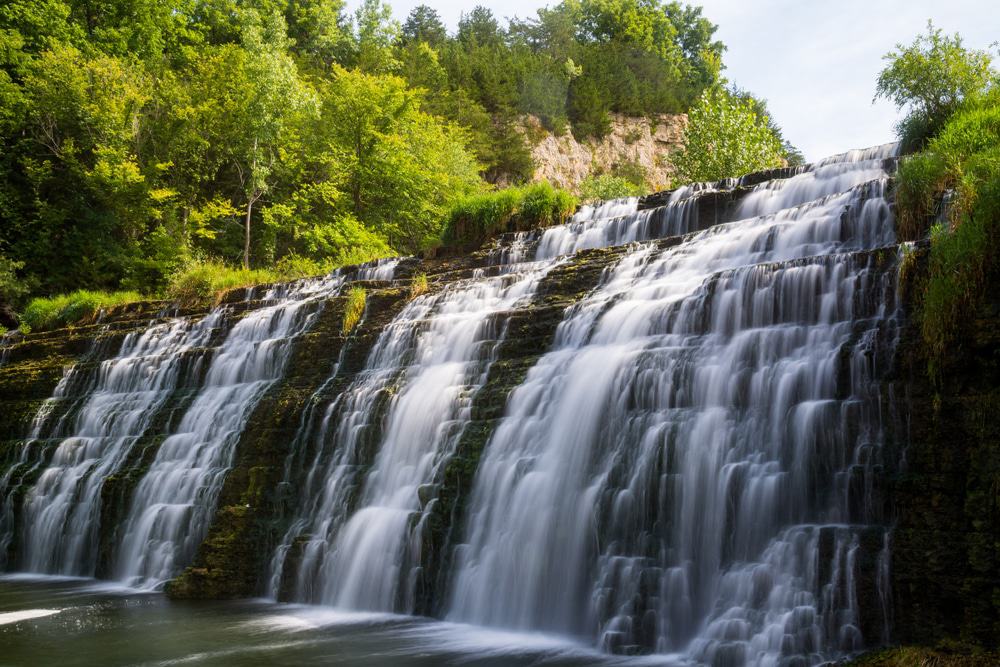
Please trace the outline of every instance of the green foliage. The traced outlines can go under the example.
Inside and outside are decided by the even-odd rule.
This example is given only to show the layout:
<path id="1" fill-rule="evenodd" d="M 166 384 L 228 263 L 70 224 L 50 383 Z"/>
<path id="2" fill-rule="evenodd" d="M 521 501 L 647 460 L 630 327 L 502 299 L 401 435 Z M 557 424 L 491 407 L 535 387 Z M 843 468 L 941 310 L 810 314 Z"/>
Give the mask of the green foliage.
<path id="1" fill-rule="evenodd" d="M 320 168 L 342 185 L 343 199 L 340 207 L 384 237 L 392 247 L 408 252 L 417 252 L 427 246 L 440 235 L 440 223 L 452 201 L 479 187 L 478 166 L 465 149 L 466 135 L 459 127 L 439 122 L 421 110 L 422 97 L 398 77 L 377 76 L 336 68 L 332 82 L 320 90 L 321 112 L 318 131 L 327 150 L 317 156 Z"/>
<path id="2" fill-rule="evenodd" d="M 425 273 L 421 273 L 413 277 L 410 286 L 410 294 L 411 298 L 421 295 L 427 292 L 428 288 L 428 280 Z"/>
<path id="3" fill-rule="evenodd" d="M 408 43 L 425 43 L 433 47 L 437 47 L 445 41 L 447 37 L 446 29 L 437 11 L 426 5 L 419 5 L 411 11 L 403 25 L 401 31 L 402 38 Z"/>
<path id="4" fill-rule="evenodd" d="M 26 333 L 32 330 L 47 330 L 92 319 L 102 311 L 118 306 L 143 300 L 139 293 L 131 291 L 107 292 L 84 290 L 78 290 L 71 293 L 50 298 L 36 298 L 31 300 L 21 315 L 22 325 L 21 330 Z"/>
<path id="5" fill-rule="evenodd" d="M 14 304 L 19 303 L 20 299 L 28 293 L 28 287 L 23 280 L 18 278 L 17 272 L 24 268 L 24 262 L 14 261 L 0 255 L 0 305 L 5 304 Z"/>
<path id="6" fill-rule="evenodd" d="M 734 95 L 723 89 L 704 92 L 698 104 L 690 113 L 681 151 L 671 157 L 680 177 L 686 181 L 714 181 L 782 165 L 783 150 L 781 142 L 769 125 L 769 118 L 758 114 L 752 102 Z"/>
<path id="7" fill-rule="evenodd" d="M 482 6 L 468 11 L 451 36 L 433 9 L 417 6 L 400 26 L 383 0 L 364 0 L 351 16 L 342 0 L 92 0 L 10 0 L 0 6 L 0 253 L 24 264 L 0 273 L 0 297 L 20 304 L 28 294 L 53 295 L 78 289 L 176 294 L 184 298 L 210 298 L 222 289 L 286 274 L 282 266 L 325 268 L 401 253 L 415 253 L 436 244 L 456 202 L 483 190 L 484 183 L 523 184 L 533 177 L 531 147 L 521 128 L 524 113 L 535 114 L 554 131 L 599 136 L 609 131 L 609 113 L 651 114 L 686 110 L 702 91 L 718 84 L 723 46 L 712 38 L 716 28 L 697 9 L 661 0 L 566 0 L 525 21 L 502 21 Z M 568 205 L 556 193 L 534 196 L 542 190 L 520 193 L 509 214 L 545 220 Z"/>
<path id="8" fill-rule="evenodd" d="M 166 292 L 168 298 L 185 304 L 212 303 L 216 302 L 229 290 L 277 281 L 296 276 L 281 276 L 277 272 L 266 269 L 248 269 L 244 267 L 235 268 L 215 259 L 201 259 L 192 261 L 171 276 Z"/>
<path id="9" fill-rule="evenodd" d="M 503 230 L 516 219 L 519 227 L 530 228 L 562 223 L 572 214 L 578 204 L 576 198 L 566 191 L 557 189 L 545 182 L 519 187 L 514 187 L 468 196 L 456 202 L 451 209 L 442 237 L 444 244 L 450 246 L 474 247 L 479 245 L 492 235 Z"/>
<path id="10" fill-rule="evenodd" d="M 364 314 L 366 303 L 366 289 L 356 286 L 351 288 L 347 291 L 342 330 L 344 334 L 350 333 L 360 321 Z"/>
<path id="11" fill-rule="evenodd" d="M 968 99 L 944 124 L 939 134 L 930 141 L 925 150 L 903 161 L 899 169 L 897 195 L 901 236 L 914 239 L 922 235 L 933 218 L 937 202 L 946 191 L 952 192 L 943 219 L 930 228 L 931 246 L 928 278 L 922 298 L 921 321 L 923 336 L 931 358 L 932 373 L 940 371 L 951 349 L 959 339 L 964 322 L 968 322 L 987 285 L 1000 269 L 1000 91 L 994 90 L 986 96 Z"/>
<path id="12" fill-rule="evenodd" d="M 966 49 L 959 34 L 949 37 L 929 21 L 926 34 L 918 35 L 910 45 L 897 44 L 896 49 L 883 56 L 888 65 L 880 72 L 877 82 L 875 99 L 884 98 L 890 100 L 899 108 L 908 108 L 908 114 L 897 127 L 905 148 L 917 148 L 927 139 L 934 135 L 967 97 L 979 94 L 997 83 L 997 73 L 991 67 L 991 54 L 986 51 Z"/>
<path id="13" fill-rule="evenodd" d="M 611 174 L 605 174 L 598 176 L 592 176 L 585 179 L 579 187 L 581 201 L 588 203 L 641 195 L 645 193 L 643 185 L 638 185 L 624 177 Z"/>

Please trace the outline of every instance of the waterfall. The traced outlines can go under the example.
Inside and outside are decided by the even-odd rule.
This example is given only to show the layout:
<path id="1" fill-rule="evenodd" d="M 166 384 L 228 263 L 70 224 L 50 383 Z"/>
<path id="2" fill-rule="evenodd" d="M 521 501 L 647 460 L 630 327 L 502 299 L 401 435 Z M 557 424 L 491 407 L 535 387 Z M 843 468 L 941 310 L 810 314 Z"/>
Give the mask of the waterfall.
<path id="1" fill-rule="evenodd" d="M 709 664 L 773 664 L 788 656 L 815 665 L 861 647 L 854 575 L 861 532 L 877 517 L 857 480 L 878 463 L 881 428 L 875 385 L 880 324 L 893 314 L 894 275 L 876 251 L 895 242 L 882 161 L 894 152 L 893 146 L 836 157 L 786 179 L 755 186 L 740 204 L 734 221 L 686 236 L 681 244 L 661 251 L 654 243 L 637 246 L 591 295 L 567 311 L 554 343 L 510 397 L 505 416 L 488 443 L 477 473 L 451 587 L 449 619 L 518 629 L 545 630 L 581 636 L 609 650 L 680 653 Z M 602 229 L 629 230 L 645 211 L 603 221 L 576 221 L 559 235 L 609 239 Z M 682 197 L 663 208 L 685 206 L 696 197 Z"/>
<path id="2" fill-rule="evenodd" d="M 270 580 L 270 594 L 278 596 L 284 578 L 291 579 L 291 599 L 333 604 L 344 608 L 385 611 L 413 611 L 413 575 L 420 558 L 420 522 L 431 501 L 433 489 L 468 419 L 470 399 L 484 380 L 503 326 L 496 318 L 530 296 L 553 262 L 522 265 L 498 276 L 455 283 L 437 293 L 420 296 L 410 302 L 381 333 L 363 369 L 349 387 L 324 412 L 319 430 L 317 450 L 302 496 L 306 501 L 275 553 Z M 375 443 L 370 441 L 380 409 L 385 411 L 384 426 Z M 300 551 L 294 567 L 288 560 L 294 542 Z"/>
<path id="3" fill-rule="evenodd" d="M 295 337 L 309 328 L 321 299 L 339 290 L 344 280 L 338 273 L 331 277 L 272 287 L 262 298 L 266 305 L 248 313 L 235 324 L 213 358 L 201 388 L 175 430 L 161 444 L 152 463 L 135 490 L 116 555 L 115 577 L 134 586 L 156 589 L 188 563 L 206 533 L 215 502 L 232 459 L 233 450 L 242 428 L 261 395 L 282 376 Z"/>
<path id="4" fill-rule="evenodd" d="M 582 207 L 567 224 L 504 236 L 490 252 L 448 260 L 385 259 L 320 278 L 245 292 L 243 301 L 220 305 L 202 318 L 165 317 L 120 341 L 106 329 L 93 349 L 66 372 L 0 476 L 0 558 L 30 571 L 114 578 L 153 591 L 191 562 L 208 529 L 234 459 L 258 456 L 265 480 L 282 479 L 254 512 L 261 537 L 260 584 L 271 598 L 356 610 L 407 613 L 430 609 L 454 622 L 561 635 L 608 653 L 658 653 L 665 664 L 818 665 L 890 639 L 892 538 L 880 493 L 885 458 L 884 378 L 895 346 L 897 249 L 888 195 L 897 146 L 888 145 L 842 154 L 808 165 Z M 319 316 L 327 300 L 358 280 L 370 290 L 361 324 L 335 342 L 338 351 L 312 360 L 319 371 L 283 384 L 298 339 L 321 344 L 331 322 Z M 303 409 L 284 420 L 266 455 L 242 449 L 241 436 L 271 390 Z M 129 491 L 120 512 L 102 512 L 109 488 Z M 428 268 L 428 291 L 406 293 L 407 280 Z M 544 337 L 544 344 L 508 336 L 508 329 Z"/>
<path id="5" fill-rule="evenodd" d="M 119 470 L 159 409 L 175 389 L 186 352 L 204 344 L 218 321 L 214 314 L 195 323 L 180 319 L 126 335 L 117 356 L 100 363 L 97 377 L 71 422 L 54 428 L 56 435 L 68 434 L 56 446 L 46 467 L 23 500 L 22 568 L 34 572 L 94 576 L 97 559 L 97 546 L 102 486 L 107 478 Z M 58 386 L 53 397 L 36 416 L 30 441 L 37 440 L 52 406 L 66 395 L 72 376 L 72 370 Z M 34 445 L 27 444 L 21 448 L 25 457 Z"/>
<path id="6" fill-rule="evenodd" d="M 582 206 L 567 224 L 548 227 L 543 230 L 518 233 L 494 255 L 500 263 L 519 262 L 530 256 L 537 260 L 547 259 L 589 248 L 607 247 L 685 234 L 700 230 L 699 205 L 704 196 L 716 193 L 734 193 L 740 195 L 739 204 L 727 218 L 731 220 L 748 218 L 779 211 L 847 190 L 864 183 L 884 177 L 886 164 L 898 153 L 898 145 L 893 143 L 868 149 L 849 151 L 797 169 L 791 177 L 768 180 L 752 186 L 749 179 L 729 179 L 714 183 L 696 183 L 675 189 L 658 205 L 640 208 L 640 198 L 629 198 Z M 726 221 L 718 218 L 714 223 Z"/>
<path id="7" fill-rule="evenodd" d="M 5 569 L 11 560 L 9 552 L 14 535 L 18 506 L 16 496 L 24 484 L 44 463 L 44 448 L 39 441 L 48 430 L 56 407 L 69 399 L 69 388 L 75 386 L 80 375 L 78 364 L 74 364 L 65 368 L 50 398 L 46 399 L 33 417 L 28 438 L 22 443 L 16 460 L 9 463 L 7 468 L 0 478 L 0 494 L 2 501 L 0 508 L 0 569 Z"/>

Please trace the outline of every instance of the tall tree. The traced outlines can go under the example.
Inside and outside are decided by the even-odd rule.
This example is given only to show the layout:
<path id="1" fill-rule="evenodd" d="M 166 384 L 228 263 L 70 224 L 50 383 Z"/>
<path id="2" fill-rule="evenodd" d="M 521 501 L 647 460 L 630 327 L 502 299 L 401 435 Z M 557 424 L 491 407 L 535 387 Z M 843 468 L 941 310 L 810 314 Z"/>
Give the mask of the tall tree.
<path id="1" fill-rule="evenodd" d="M 419 5 L 412 9 L 402 27 L 401 34 L 405 43 L 424 42 L 433 47 L 438 47 L 447 39 L 446 29 L 437 11 L 427 5 Z"/>

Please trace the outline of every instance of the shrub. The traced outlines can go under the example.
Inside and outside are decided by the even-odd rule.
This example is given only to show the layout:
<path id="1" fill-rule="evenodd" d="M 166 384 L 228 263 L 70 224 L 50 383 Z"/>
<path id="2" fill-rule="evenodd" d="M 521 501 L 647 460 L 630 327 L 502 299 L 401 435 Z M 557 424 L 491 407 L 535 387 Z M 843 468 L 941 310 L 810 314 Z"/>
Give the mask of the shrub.
<path id="1" fill-rule="evenodd" d="M 570 192 L 555 188 L 546 181 L 519 187 L 511 187 L 497 191 L 487 192 L 462 198 L 451 208 L 442 236 L 443 243 L 450 246 L 477 247 L 492 235 L 503 230 L 516 219 L 518 226 L 526 228 L 558 224 L 566 220 L 576 208 L 577 200 Z"/>
<path id="2" fill-rule="evenodd" d="M 24 267 L 24 262 L 11 260 L 0 254 L 0 304 L 5 303 L 16 304 L 28 291 L 28 287 L 24 281 L 19 279 L 16 272 L 20 270 Z"/>
<path id="3" fill-rule="evenodd" d="M 428 282 L 426 274 L 422 273 L 415 276 L 412 280 L 410 286 L 410 294 L 411 298 L 421 295 L 427 292 L 428 288 Z"/>
<path id="4" fill-rule="evenodd" d="M 143 300 L 143 296 L 133 291 L 107 292 L 84 290 L 78 290 L 69 294 L 52 297 L 39 297 L 30 301 L 21 316 L 22 323 L 21 330 L 26 333 L 32 330 L 45 330 L 89 320 L 101 311 L 114 307 Z"/>
<path id="5" fill-rule="evenodd" d="M 294 254 L 290 254 L 283 257 L 275 263 L 274 274 L 278 280 L 292 280 L 329 274 L 335 268 L 332 261 L 320 261 Z M 365 260 L 369 259 L 365 255 Z"/>
<path id="6" fill-rule="evenodd" d="M 360 321 L 365 311 L 366 299 L 366 292 L 364 288 L 358 287 L 352 287 L 347 294 L 347 300 L 345 306 L 343 324 L 343 334 L 349 334 Z"/>
<path id="7" fill-rule="evenodd" d="M 682 149 L 670 157 L 678 174 L 685 181 L 715 181 L 782 165 L 784 149 L 772 127 L 768 116 L 758 113 L 757 106 L 752 100 L 742 98 L 723 89 L 703 93 L 697 105 L 689 112 L 689 122 L 685 130 Z"/>
<path id="8" fill-rule="evenodd" d="M 579 189 L 581 201 L 587 202 L 602 201 L 626 197 L 637 196 L 644 194 L 644 188 L 633 183 L 623 177 L 610 174 L 589 177 L 582 182 Z"/>

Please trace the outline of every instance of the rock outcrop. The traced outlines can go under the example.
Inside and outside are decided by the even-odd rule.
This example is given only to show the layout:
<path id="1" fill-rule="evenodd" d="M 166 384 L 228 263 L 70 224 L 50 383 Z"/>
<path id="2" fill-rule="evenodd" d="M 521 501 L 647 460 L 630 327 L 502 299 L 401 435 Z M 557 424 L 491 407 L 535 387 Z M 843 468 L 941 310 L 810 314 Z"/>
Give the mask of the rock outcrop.
<path id="1" fill-rule="evenodd" d="M 666 156 L 679 148 L 687 121 L 686 115 L 660 115 L 653 118 L 631 117 L 620 114 L 611 114 L 610 132 L 602 139 L 586 139 L 578 142 L 569 131 L 559 137 L 544 129 L 538 119 L 530 116 L 525 118 L 523 130 L 533 144 L 532 155 L 535 164 L 534 181 L 546 180 L 556 186 L 575 191 L 587 177 L 611 172 L 618 168 L 640 167 L 645 175 L 646 186 L 650 191 L 661 190 L 670 186 L 674 171 Z"/>

